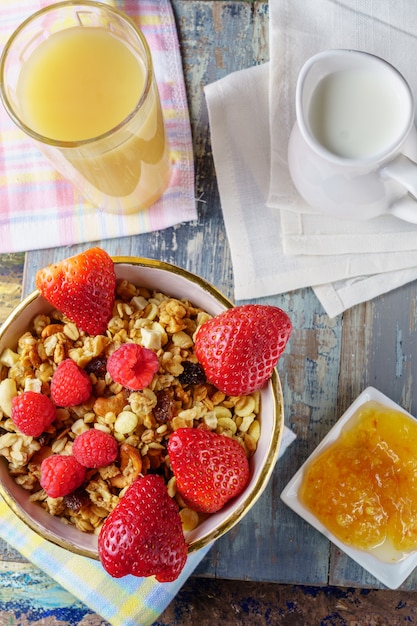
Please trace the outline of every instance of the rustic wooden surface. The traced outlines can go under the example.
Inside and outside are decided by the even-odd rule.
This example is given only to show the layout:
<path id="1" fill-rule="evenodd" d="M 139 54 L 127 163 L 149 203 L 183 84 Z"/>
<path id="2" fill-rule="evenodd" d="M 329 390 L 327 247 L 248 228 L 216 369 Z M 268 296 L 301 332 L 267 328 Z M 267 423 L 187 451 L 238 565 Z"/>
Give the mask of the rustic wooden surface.
<path id="1" fill-rule="evenodd" d="M 312 291 L 308 289 L 269 298 L 266 302 L 283 307 L 292 318 L 294 329 L 288 348 L 278 364 L 284 392 L 286 423 L 298 436 L 278 464 L 266 492 L 242 522 L 218 541 L 179 595 L 157 623 L 163 626 L 198 624 L 396 624 L 417 622 L 413 601 L 417 574 L 410 576 L 400 592 L 373 591 L 383 586 L 343 554 L 281 503 L 279 496 L 284 486 L 350 403 L 367 385 L 372 384 L 410 411 L 416 412 L 413 382 L 417 379 L 417 365 L 413 355 L 416 331 L 416 284 L 411 284 L 366 304 L 360 305 L 333 320 L 328 318 Z M 234 71 L 268 60 L 268 2 L 247 2 L 223 0 L 172 0 L 180 37 L 192 125 L 196 165 L 196 197 L 198 201 L 198 220 L 148 235 L 88 243 L 84 245 L 12 255 L 0 255 L 0 322 L 23 295 L 33 289 L 36 269 L 98 243 L 112 255 L 133 255 L 164 260 L 193 271 L 212 282 L 227 296 L 233 299 L 233 272 L 224 227 L 212 159 L 207 111 L 203 86 Z M 0 546 L 0 624 L 25 625 L 96 626 L 104 622 L 3 542 Z"/>

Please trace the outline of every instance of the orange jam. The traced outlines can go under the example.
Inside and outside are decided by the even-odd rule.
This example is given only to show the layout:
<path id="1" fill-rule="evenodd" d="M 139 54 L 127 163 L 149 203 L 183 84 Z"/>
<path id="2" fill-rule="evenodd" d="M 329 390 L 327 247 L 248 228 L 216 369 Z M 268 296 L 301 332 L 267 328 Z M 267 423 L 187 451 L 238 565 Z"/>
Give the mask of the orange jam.
<path id="1" fill-rule="evenodd" d="M 402 412 L 388 408 L 374 401 L 369 401 L 360 408 L 343 428 L 339 438 L 310 463 L 305 472 L 299 493 L 302 502 L 339 540 L 356 548 L 370 550 L 387 543 L 396 551 L 410 551 L 417 548 L 417 421 Z"/>

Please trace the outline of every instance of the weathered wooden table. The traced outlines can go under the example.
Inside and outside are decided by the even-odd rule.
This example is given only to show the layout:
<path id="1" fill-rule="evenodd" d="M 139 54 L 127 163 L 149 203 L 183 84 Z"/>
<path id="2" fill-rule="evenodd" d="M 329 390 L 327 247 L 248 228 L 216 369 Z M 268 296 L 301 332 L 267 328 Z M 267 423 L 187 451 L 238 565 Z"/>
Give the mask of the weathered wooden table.
<path id="1" fill-rule="evenodd" d="M 416 411 L 417 358 L 413 358 L 416 342 L 417 284 L 412 283 L 371 302 L 355 307 L 336 319 L 329 319 L 312 291 L 308 289 L 268 298 L 267 302 L 282 307 L 292 317 L 294 332 L 279 367 L 284 393 L 286 423 L 298 436 L 278 464 L 266 492 L 242 522 L 218 541 L 196 571 L 196 576 L 224 579 L 380 588 L 381 584 L 333 546 L 322 536 L 281 503 L 280 491 L 349 404 L 368 385 L 373 385 L 411 412 Z M 164 260 L 191 270 L 212 283 L 233 300 L 233 271 L 224 227 L 211 151 L 207 110 L 203 90 L 203 86 L 234 71 L 268 61 L 268 2 L 245 2 L 229 0 L 173 0 L 180 39 L 193 130 L 196 170 L 197 221 L 146 235 L 95 242 L 113 255 L 132 255 Z M 39 602 L 43 607 L 63 605 L 81 616 L 82 607 L 4 543 L 1 547 L 0 576 L 1 601 L 6 602 L 15 595 L 24 606 Z M 89 247 L 94 243 L 74 247 L 0 256 L 0 307 L 1 321 L 22 295 L 33 290 L 36 269 Z M 402 586 L 411 591 L 417 587 L 417 571 Z"/>

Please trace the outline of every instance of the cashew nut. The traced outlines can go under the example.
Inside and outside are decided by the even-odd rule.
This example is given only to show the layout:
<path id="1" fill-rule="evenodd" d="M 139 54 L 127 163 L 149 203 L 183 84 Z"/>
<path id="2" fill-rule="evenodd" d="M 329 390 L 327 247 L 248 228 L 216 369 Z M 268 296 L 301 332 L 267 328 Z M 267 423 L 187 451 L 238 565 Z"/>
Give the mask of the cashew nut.
<path id="1" fill-rule="evenodd" d="M 93 406 L 93 410 L 96 415 L 103 417 L 108 413 L 113 413 L 117 415 L 121 412 L 126 405 L 126 400 L 125 391 L 123 390 L 118 393 L 114 395 L 107 397 L 100 397 L 96 399 Z"/>
<path id="2" fill-rule="evenodd" d="M 6 417 L 10 417 L 12 413 L 12 398 L 17 395 L 17 388 L 15 380 L 7 378 L 0 382 L 0 409 Z"/>
<path id="3" fill-rule="evenodd" d="M 111 478 L 110 482 L 112 486 L 122 489 L 132 483 L 142 472 L 142 458 L 138 449 L 129 444 L 122 444 L 120 447 L 120 457 L 121 461 L 120 466 L 121 473 Z"/>
<path id="4" fill-rule="evenodd" d="M 44 327 L 41 333 L 41 338 L 44 339 L 53 335 L 59 332 L 63 332 L 64 328 L 64 324 L 48 324 L 48 325 Z"/>

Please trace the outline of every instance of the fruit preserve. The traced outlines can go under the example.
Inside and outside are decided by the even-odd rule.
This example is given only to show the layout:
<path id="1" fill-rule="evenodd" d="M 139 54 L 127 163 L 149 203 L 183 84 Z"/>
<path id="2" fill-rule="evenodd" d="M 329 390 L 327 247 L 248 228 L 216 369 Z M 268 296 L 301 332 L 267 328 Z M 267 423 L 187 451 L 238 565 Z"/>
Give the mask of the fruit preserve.
<path id="1" fill-rule="evenodd" d="M 300 489 L 299 496 L 302 502 L 339 540 L 353 547 L 373 551 L 384 560 L 392 560 L 402 554 L 417 549 L 417 421 L 400 411 L 391 409 L 374 401 L 368 401 L 359 409 L 344 427 L 338 439 L 327 448 L 307 466 Z"/>

